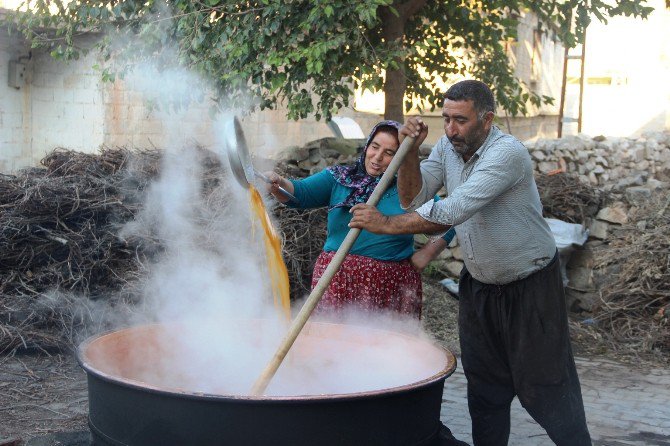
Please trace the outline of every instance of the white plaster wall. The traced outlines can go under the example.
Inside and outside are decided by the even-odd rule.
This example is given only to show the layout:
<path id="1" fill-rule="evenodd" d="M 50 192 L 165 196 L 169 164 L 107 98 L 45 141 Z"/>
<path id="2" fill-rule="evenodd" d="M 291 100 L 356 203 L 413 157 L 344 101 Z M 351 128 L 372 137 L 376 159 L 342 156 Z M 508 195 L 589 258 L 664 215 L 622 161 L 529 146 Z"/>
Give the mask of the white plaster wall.
<path id="1" fill-rule="evenodd" d="M 64 62 L 53 59 L 47 52 L 36 52 L 33 57 L 28 89 L 31 95 L 32 140 L 31 151 L 34 157 L 40 157 L 57 147 L 91 153 L 97 151 L 104 141 L 104 111 L 102 96 L 100 75 L 91 68 L 96 63 L 96 53 L 92 52 L 76 61 Z"/>
<path id="2" fill-rule="evenodd" d="M 32 154 L 23 150 L 30 142 L 30 97 L 28 89 L 24 88 L 18 89 L 8 86 L 8 68 L 10 60 L 18 60 L 21 56 L 28 56 L 28 51 L 16 38 L 10 37 L 3 28 L 0 32 L 0 172 L 12 171 L 18 167 L 32 161 Z"/>

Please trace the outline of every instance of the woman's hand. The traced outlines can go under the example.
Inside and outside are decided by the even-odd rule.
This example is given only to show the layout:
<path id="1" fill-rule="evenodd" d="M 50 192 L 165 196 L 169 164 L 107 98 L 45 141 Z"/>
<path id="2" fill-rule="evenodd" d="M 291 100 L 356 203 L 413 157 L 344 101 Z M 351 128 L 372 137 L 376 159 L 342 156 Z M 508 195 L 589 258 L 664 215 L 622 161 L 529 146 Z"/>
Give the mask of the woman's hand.
<path id="1" fill-rule="evenodd" d="M 413 254 L 410 259 L 410 263 L 418 272 L 422 272 L 431 261 L 438 257 L 441 252 L 449 245 L 443 238 L 435 238 L 430 240 L 420 249 Z"/>
<path id="2" fill-rule="evenodd" d="M 267 192 L 271 194 L 279 201 L 284 203 L 290 200 L 285 194 L 280 191 L 280 187 L 286 190 L 291 193 L 295 192 L 294 191 L 293 184 L 289 181 L 272 171 L 262 173 L 271 181 L 268 183 L 266 183 L 266 188 Z"/>

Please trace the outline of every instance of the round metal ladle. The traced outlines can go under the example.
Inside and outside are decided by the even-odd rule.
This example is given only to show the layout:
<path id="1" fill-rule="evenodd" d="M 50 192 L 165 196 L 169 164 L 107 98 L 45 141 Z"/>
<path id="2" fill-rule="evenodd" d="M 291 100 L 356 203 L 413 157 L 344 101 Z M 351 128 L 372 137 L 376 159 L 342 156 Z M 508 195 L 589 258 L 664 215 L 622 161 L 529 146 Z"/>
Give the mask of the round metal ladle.
<path id="1" fill-rule="evenodd" d="M 224 124 L 224 142 L 232 172 L 239 184 L 245 188 L 249 188 L 249 185 L 253 183 L 256 177 L 267 183 L 273 183 L 268 177 L 256 171 L 253 166 L 241 125 L 237 117 L 233 117 Z M 295 196 L 280 186 L 279 191 L 291 201 L 297 203 L 298 201 Z"/>

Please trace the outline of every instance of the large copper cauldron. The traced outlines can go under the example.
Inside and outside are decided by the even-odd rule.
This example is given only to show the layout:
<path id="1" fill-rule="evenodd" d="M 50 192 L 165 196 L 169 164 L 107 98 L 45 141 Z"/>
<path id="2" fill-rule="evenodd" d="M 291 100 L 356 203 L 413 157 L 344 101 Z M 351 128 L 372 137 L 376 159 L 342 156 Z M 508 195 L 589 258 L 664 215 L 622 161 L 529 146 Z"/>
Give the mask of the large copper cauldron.
<path id="1" fill-rule="evenodd" d="M 144 325 L 111 332 L 88 340 L 79 347 L 77 354 L 78 360 L 87 373 L 89 398 L 89 424 L 95 444 L 118 445 L 190 445 L 289 446 L 336 445 L 391 446 L 432 445 L 437 438 L 444 380 L 454 371 L 456 364 L 452 354 L 428 341 L 410 335 L 358 326 L 309 322 L 290 351 L 298 363 L 301 354 L 307 356 L 324 349 L 320 344 L 336 342 L 345 350 L 363 344 L 380 347 L 401 343 L 410 347 L 412 357 L 390 356 L 383 365 L 385 374 L 413 362 L 423 362 L 423 372 L 406 382 L 392 387 L 335 394 L 300 394 L 254 397 L 242 394 L 211 394 L 180 389 L 176 386 L 163 387 L 145 380 L 147 374 L 171 348 L 158 340 L 175 329 L 161 325 Z M 362 370 L 359 364 L 349 364 L 351 376 L 378 373 L 374 370 Z M 258 323 L 249 324 L 250 333 L 258 331 Z"/>

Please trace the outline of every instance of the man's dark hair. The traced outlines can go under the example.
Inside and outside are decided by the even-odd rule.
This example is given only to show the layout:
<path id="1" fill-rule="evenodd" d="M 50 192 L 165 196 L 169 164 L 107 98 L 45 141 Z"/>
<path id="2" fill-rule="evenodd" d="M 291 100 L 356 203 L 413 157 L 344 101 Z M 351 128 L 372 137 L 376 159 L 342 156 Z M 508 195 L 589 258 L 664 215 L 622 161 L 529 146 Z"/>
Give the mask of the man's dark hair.
<path id="1" fill-rule="evenodd" d="M 444 98 L 455 101 L 463 101 L 472 100 L 476 112 L 479 120 L 483 119 L 487 112 L 495 112 L 495 101 L 492 93 L 489 87 L 483 82 L 475 80 L 465 80 L 453 84 L 447 91 Z"/>

